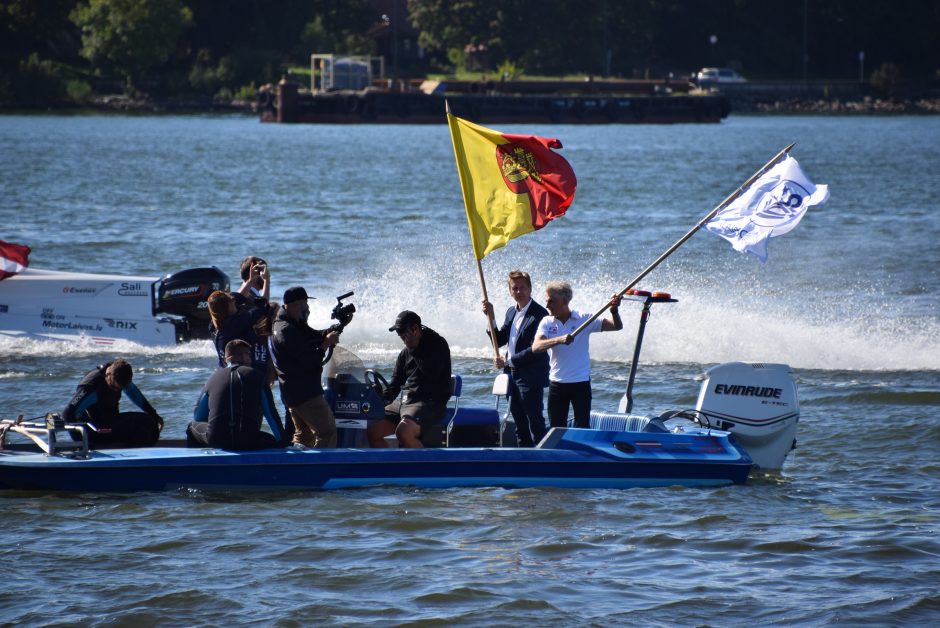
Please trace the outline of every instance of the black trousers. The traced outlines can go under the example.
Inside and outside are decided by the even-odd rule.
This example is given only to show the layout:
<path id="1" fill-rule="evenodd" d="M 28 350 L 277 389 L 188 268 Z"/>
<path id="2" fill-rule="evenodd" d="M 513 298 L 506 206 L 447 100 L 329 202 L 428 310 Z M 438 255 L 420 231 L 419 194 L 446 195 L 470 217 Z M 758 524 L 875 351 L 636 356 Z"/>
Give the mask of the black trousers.
<path id="1" fill-rule="evenodd" d="M 131 447 L 148 446 L 156 443 L 160 435 L 161 427 L 156 416 L 141 412 L 121 412 L 115 417 L 97 417 L 91 422 L 97 430 L 89 430 L 89 444 L 94 447 L 120 446 Z"/>
<path id="2" fill-rule="evenodd" d="M 521 390 L 514 382 L 510 402 L 510 410 L 516 425 L 516 433 L 519 446 L 524 447 L 531 447 L 541 441 L 546 432 L 543 411 L 543 401 L 544 389 L 540 387 Z"/>
<path id="3" fill-rule="evenodd" d="M 213 447 L 209 443 L 209 425 L 207 421 L 198 422 L 193 420 L 188 426 L 186 431 L 187 439 L 187 445 L 191 447 Z M 275 448 L 282 446 L 272 434 L 260 430 L 252 442 L 240 444 L 243 446 L 226 447 L 227 449 L 238 450 L 251 450 Z"/>
<path id="4" fill-rule="evenodd" d="M 551 427 L 568 427 L 567 421 L 569 405 L 574 409 L 574 427 L 583 428 L 589 428 L 590 412 L 592 397 L 591 384 L 589 380 L 582 382 L 570 383 L 550 382 L 548 397 L 548 413 Z"/>

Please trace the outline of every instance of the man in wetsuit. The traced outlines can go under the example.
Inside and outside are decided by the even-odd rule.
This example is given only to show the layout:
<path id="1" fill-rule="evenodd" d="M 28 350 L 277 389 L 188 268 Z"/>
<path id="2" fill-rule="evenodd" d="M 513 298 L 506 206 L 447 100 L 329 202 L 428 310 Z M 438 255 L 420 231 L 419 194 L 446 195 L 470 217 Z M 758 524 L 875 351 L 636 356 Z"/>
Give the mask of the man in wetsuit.
<path id="1" fill-rule="evenodd" d="M 251 450 L 277 447 L 281 440 L 281 428 L 265 391 L 266 383 L 262 371 L 252 367 L 252 348 L 246 341 L 237 339 L 229 342 L 225 348 L 226 366 L 218 368 L 206 383 L 194 412 L 194 420 L 187 428 L 187 441 L 190 446 L 203 446 L 235 450 Z M 266 418 L 272 433 L 261 431 L 261 415 Z"/>
<path id="2" fill-rule="evenodd" d="M 442 442 L 442 421 L 451 392 L 451 357 L 447 341 L 432 329 L 422 325 L 420 317 L 414 312 L 405 310 L 399 314 L 394 325 L 388 329 L 397 333 L 405 346 L 397 358 L 392 378 L 385 392 L 386 407 L 384 420 L 373 421 L 366 430 L 371 447 L 387 447 L 385 437 L 395 433 L 402 448 L 439 447 Z M 405 391 L 403 399 L 396 399 L 401 391 Z"/>
<path id="3" fill-rule="evenodd" d="M 79 384 L 73 397 L 63 411 L 62 416 L 67 423 L 89 422 L 95 429 L 89 430 L 89 441 L 92 446 L 113 445 L 138 446 L 150 445 L 158 441 L 164 421 L 132 382 L 133 373 L 131 365 L 120 357 L 112 362 L 103 364 L 88 372 Z M 142 412 L 120 412 L 119 406 L 122 390 Z"/>

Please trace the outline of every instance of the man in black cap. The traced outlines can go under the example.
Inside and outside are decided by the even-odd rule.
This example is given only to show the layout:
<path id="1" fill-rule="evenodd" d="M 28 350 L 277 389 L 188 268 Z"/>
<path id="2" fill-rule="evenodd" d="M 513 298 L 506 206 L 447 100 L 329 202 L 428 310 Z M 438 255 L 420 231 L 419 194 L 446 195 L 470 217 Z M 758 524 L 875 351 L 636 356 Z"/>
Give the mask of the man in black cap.
<path id="1" fill-rule="evenodd" d="M 280 384 L 282 400 L 287 407 L 295 428 L 293 443 L 304 447 L 331 448 L 336 446 L 337 439 L 335 419 L 325 398 L 321 380 L 324 356 L 329 349 L 338 343 L 340 332 L 311 329 L 307 322 L 309 314 L 308 296 L 304 288 L 297 286 L 285 291 L 282 304 L 277 313 L 270 342 L 273 361 Z"/>
<path id="2" fill-rule="evenodd" d="M 385 392 L 385 420 L 372 421 L 367 432 L 371 447 L 386 447 L 385 437 L 395 433 L 402 448 L 418 448 L 426 446 L 440 446 L 442 439 L 441 421 L 445 413 L 447 401 L 451 394 L 451 362 L 449 346 L 445 339 L 431 329 L 421 324 L 421 319 L 416 313 L 406 310 L 399 313 L 394 325 L 388 329 L 397 333 L 405 346 L 397 358 L 392 378 Z M 396 399 L 403 389 L 404 395 L 402 399 Z"/>

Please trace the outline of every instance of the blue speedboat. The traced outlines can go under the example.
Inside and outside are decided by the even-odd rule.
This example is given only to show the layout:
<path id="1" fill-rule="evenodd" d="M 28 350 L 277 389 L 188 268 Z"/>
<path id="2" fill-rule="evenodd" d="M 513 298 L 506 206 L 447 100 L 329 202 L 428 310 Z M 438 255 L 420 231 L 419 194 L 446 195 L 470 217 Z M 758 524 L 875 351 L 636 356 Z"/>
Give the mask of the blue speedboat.
<path id="1" fill-rule="evenodd" d="M 326 395 L 338 422 L 339 448 L 326 450 L 276 449 L 248 452 L 186 447 L 183 441 L 161 441 L 154 447 L 90 450 L 87 437 L 91 424 L 65 424 L 51 413 L 44 421 L 0 420 L 0 489 L 75 491 L 158 491 L 185 488 L 209 490 L 320 490 L 370 486 L 465 487 L 492 486 L 512 488 L 541 487 L 616 488 L 664 486 L 715 486 L 745 483 L 752 468 L 779 469 L 794 444 L 799 411 L 795 385 L 787 365 L 728 363 L 708 369 L 695 408 L 666 413 L 657 417 L 632 414 L 632 386 L 643 330 L 641 325 L 626 393 L 616 413 L 591 412 L 591 429 L 553 428 L 535 448 L 514 447 L 511 416 L 499 406 L 508 396 L 508 376 L 500 375 L 494 385 L 494 408 L 461 407 L 461 378 L 453 375 L 453 397 L 442 428 L 444 447 L 421 449 L 369 449 L 366 445 L 365 428 L 384 413 L 378 373 L 365 369 L 357 356 L 338 346 L 327 369 Z M 644 313 L 654 299 L 645 298 Z"/>
<path id="2" fill-rule="evenodd" d="M 157 491 L 184 488 L 211 490 L 314 490 L 386 485 L 431 487 L 495 486 L 511 488 L 542 487 L 622 488 L 677 485 L 710 486 L 744 483 L 752 466 L 751 457 L 724 432 L 695 429 L 666 432 L 656 431 L 621 431 L 554 428 L 536 448 L 497 447 L 398 449 L 269 450 L 242 452 L 176 447 L 117 449 L 55 455 L 17 451 L 0 453 L 0 487 L 10 489 L 73 491 Z"/>

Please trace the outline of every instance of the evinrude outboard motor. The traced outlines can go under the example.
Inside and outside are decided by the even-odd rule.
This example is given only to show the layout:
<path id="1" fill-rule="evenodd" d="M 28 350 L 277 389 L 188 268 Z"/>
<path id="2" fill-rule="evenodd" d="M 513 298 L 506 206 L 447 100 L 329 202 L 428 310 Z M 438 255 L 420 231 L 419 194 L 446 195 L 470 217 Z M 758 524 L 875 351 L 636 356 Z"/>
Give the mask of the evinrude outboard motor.
<path id="1" fill-rule="evenodd" d="M 780 469 L 790 450 L 796 446 L 795 436 L 799 414 L 799 408 L 796 385 L 789 365 L 733 362 L 718 365 L 708 370 L 700 391 L 696 410 L 704 415 L 712 427 L 732 432 L 759 468 L 767 470 Z"/>
<path id="2" fill-rule="evenodd" d="M 228 276 L 218 268 L 214 267 L 189 269 L 168 275 L 154 283 L 154 315 L 162 313 L 182 318 L 175 319 L 178 341 L 210 338 L 209 327 L 210 319 L 207 302 L 208 296 L 217 290 L 230 291 L 230 281 Z"/>

